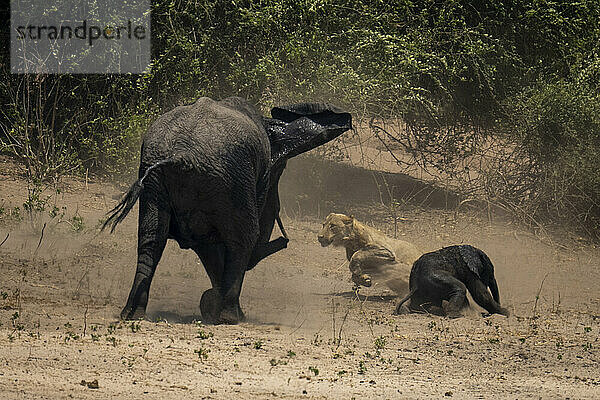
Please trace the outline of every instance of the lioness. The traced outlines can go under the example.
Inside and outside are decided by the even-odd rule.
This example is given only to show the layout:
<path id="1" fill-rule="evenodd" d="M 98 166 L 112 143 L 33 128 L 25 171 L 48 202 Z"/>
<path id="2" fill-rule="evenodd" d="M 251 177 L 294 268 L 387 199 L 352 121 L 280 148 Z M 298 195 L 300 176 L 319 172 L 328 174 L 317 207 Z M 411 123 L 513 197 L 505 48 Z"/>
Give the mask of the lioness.
<path id="1" fill-rule="evenodd" d="M 342 214 L 331 213 L 326 218 L 322 228 L 318 235 L 318 240 L 323 247 L 330 245 L 345 247 L 350 270 L 352 274 L 352 280 L 355 284 L 368 287 L 372 285 L 372 280 L 382 282 L 398 294 L 404 294 L 407 290 L 407 284 L 412 264 L 421 254 L 414 245 L 405 241 L 390 238 L 381 232 L 375 229 L 362 224 L 353 217 Z"/>

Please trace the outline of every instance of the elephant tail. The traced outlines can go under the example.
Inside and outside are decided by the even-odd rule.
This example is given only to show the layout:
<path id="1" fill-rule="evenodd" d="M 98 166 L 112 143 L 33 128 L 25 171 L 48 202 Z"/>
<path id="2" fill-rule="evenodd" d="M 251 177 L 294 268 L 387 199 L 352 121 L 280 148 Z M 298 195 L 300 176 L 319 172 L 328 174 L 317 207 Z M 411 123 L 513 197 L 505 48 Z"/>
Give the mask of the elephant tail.
<path id="1" fill-rule="evenodd" d="M 144 181 L 152 170 L 171 161 L 172 160 L 162 160 L 147 168 L 143 176 L 134 183 L 131 186 L 128 191 L 114 208 L 107 213 L 109 215 L 107 219 L 102 225 L 101 230 L 102 232 L 107 226 L 111 225 L 111 233 L 113 233 L 116 227 L 129 213 L 139 198 L 144 187 Z"/>
<path id="2" fill-rule="evenodd" d="M 485 267 L 487 278 L 488 276 L 488 282 L 483 282 L 488 285 L 493 298 L 498 304 L 500 303 L 498 286 L 495 278 L 494 271 L 494 266 L 489 258 L 484 252 L 480 252 L 480 257 L 484 267 Z"/>
<path id="3" fill-rule="evenodd" d="M 398 314 L 400 309 L 402 305 L 406 302 L 414 295 L 417 290 L 417 288 L 415 287 L 413 288 L 412 288 L 408 294 L 402 299 L 400 301 L 397 305 L 396 310 L 396 314 Z"/>

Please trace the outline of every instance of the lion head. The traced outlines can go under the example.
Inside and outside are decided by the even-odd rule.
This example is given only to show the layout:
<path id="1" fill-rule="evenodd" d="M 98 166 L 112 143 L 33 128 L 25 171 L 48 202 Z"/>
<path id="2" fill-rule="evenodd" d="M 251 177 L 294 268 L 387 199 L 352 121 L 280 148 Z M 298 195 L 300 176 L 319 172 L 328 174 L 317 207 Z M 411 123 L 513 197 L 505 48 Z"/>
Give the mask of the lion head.
<path id="1" fill-rule="evenodd" d="M 345 240 L 347 240 L 352 231 L 352 226 L 354 221 L 353 217 L 342 214 L 331 213 L 326 217 L 322 228 L 318 234 L 318 240 L 323 247 L 333 244 L 335 246 L 343 246 Z"/>

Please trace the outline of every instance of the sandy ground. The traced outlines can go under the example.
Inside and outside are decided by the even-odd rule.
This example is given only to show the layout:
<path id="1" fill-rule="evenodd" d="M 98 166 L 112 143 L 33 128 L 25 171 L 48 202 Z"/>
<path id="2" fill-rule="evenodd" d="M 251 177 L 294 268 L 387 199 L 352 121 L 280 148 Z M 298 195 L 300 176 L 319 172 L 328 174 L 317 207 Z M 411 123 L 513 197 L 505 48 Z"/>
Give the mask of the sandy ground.
<path id="1" fill-rule="evenodd" d="M 309 166 L 300 161 L 291 163 L 281 185 L 284 221 L 291 239 L 289 248 L 263 261 L 246 276 L 241 302 L 249 320 L 236 326 L 212 326 L 202 324 L 198 306 L 201 294 L 210 284 L 196 255 L 169 242 L 152 284 L 147 321 L 120 322 L 117 318 L 128 294 L 135 268 L 136 210 L 113 235 L 98 232 L 97 225 L 120 191 L 107 183 L 66 179 L 59 194 L 48 188 L 41 197 L 45 209 L 31 217 L 22 208 L 28 190 L 16 164 L 0 159 L 0 242 L 9 234 L 0 248 L 0 393 L 1 399 L 118 398 L 270 399 L 279 398 L 461 398 L 503 399 L 546 398 L 600 399 L 600 273 L 597 247 L 573 236 L 551 237 L 533 234 L 485 212 L 452 208 L 453 196 L 431 189 L 425 198 L 414 182 L 401 177 L 387 176 L 402 200 L 398 210 L 389 207 L 377 186 L 381 176 L 366 171 Z M 484 249 L 495 264 L 502 301 L 512 312 L 510 319 L 500 316 L 482 317 L 479 309 L 472 309 L 466 317 L 454 320 L 428 315 L 392 316 L 396 296 L 378 285 L 353 292 L 343 250 L 320 247 L 315 238 L 323 216 L 331 211 L 346 212 L 393 235 L 392 215 L 398 214 L 397 235 L 416 244 L 424 253 L 448 244 L 468 243 Z M 50 219 L 47 212 L 56 204 L 60 216 Z M 14 206 L 20 206 L 21 222 L 15 215 Z"/>

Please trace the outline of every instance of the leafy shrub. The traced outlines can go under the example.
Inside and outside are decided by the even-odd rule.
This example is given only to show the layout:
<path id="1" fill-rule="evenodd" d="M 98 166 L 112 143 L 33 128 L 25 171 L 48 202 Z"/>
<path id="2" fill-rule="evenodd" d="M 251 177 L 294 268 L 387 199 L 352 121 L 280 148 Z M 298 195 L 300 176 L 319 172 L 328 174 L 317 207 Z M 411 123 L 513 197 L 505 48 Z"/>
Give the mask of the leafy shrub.
<path id="1" fill-rule="evenodd" d="M 600 4 L 596 0 L 515 2 L 450 0 L 400 1 L 333 0 L 315 1 L 281 0 L 266 2 L 156 0 L 152 4 L 152 70 L 145 75 L 10 75 L 8 40 L 0 50 L 0 151 L 20 158 L 27 165 L 28 175 L 40 180 L 53 179 L 63 173 L 89 170 L 122 177 L 134 174 L 140 141 L 145 129 L 157 115 L 201 96 L 221 97 L 235 95 L 248 98 L 265 110 L 277 104 L 309 100 L 334 102 L 366 121 L 375 134 L 393 144 L 389 150 L 405 152 L 424 168 L 433 168 L 459 182 L 470 194 L 482 191 L 537 218 L 573 219 L 593 227 L 597 225 L 598 173 L 593 169 L 598 160 L 598 84 L 600 76 Z M 497 146 L 482 165 L 479 179 L 472 181 L 468 171 L 469 159 L 487 150 L 492 142 Z M 340 158 L 339 147 L 332 145 L 316 153 L 321 156 Z M 398 129 L 387 129 L 381 121 L 397 122 Z M 9 7 L 0 5 L 0 15 L 8 19 Z M 9 24 L 0 25 L 0 34 L 8 37 Z"/>
<path id="2" fill-rule="evenodd" d="M 560 81 L 550 84 L 542 84 L 520 95 L 511 105 L 511 120 L 509 126 L 505 127 L 507 136 L 515 145 L 513 167 L 499 170 L 505 176 L 500 185 L 492 185 L 498 198 L 536 218 L 547 221 L 575 223 L 582 227 L 593 229 L 600 227 L 600 171 L 597 166 L 600 162 L 600 94 L 596 88 L 577 80 L 573 82 Z"/>

